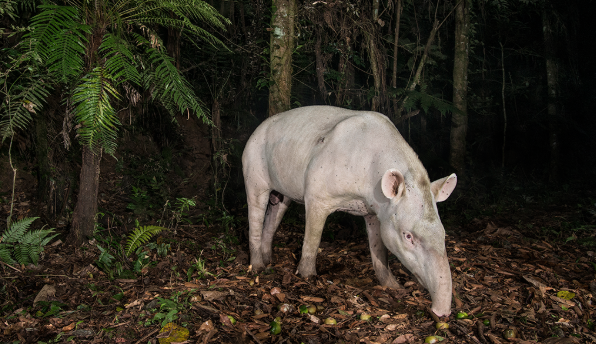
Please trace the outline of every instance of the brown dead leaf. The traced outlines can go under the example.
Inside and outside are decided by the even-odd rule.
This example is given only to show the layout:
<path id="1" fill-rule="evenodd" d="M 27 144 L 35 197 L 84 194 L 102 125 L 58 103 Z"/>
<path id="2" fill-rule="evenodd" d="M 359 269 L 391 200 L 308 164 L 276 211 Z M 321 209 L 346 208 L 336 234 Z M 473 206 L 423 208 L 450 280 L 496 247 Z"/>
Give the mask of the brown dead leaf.
<path id="1" fill-rule="evenodd" d="M 548 287 L 547 286 L 531 276 L 527 275 L 523 275 L 522 277 L 527 281 L 533 285 L 539 290 L 542 297 L 545 297 L 545 293 L 547 289 L 553 289 Z"/>
<path id="2" fill-rule="evenodd" d="M 275 295 L 281 293 L 281 289 L 279 287 L 275 287 L 271 289 L 270 292 L 271 295 Z"/>
<path id="3" fill-rule="evenodd" d="M 234 325 L 231 322 L 230 317 L 229 319 L 228 315 L 222 313 L 218 316 L 220 316 L 220 321 L 226 326 L 232 327 Z"/>
<path id="4" fill-rule="evenodd" d="M 331 298 L 331 302 L 333 303 L 340 304 L 345 303 L 345 300 L 344 299 L 337 296 L 332 296 Z"/>
<path id="5" fill-rule="evenodd" d="M 414 339 L 414 335 L 412 334 L 403 334 L 394 339 L 392 343 L 391 341 L 391 344 L 398 344 L 409 343 L 413 341 Z"/>
<path id="6" fill-rule="evenodd" d="M 491 341 L 493 344 L 502 344 L 502 343 L 499 338 L 494 335 L 489 333 L 489 334 L 486 335 Z"/>
<path id="7" fill-rule="evenodd" d="M 185 287 L 190 288 L 201 288 L 201 286 L 197 284 L 189 282 L 186 282 L 184 283 Z"/>
<path id="8" fill-rule="evenodd" d="M 483 231 L 484 234 L 486 235 L 490 235 L 497 230 L 498 230 L 498 227 L 491 222 L 489 222 L 486 227 Z"/>
<path id="9" fill-rule="evenodd" d="M 256 334 L 255 333 L 254 337 L 259 340 L 263 340 L 269 337 L 270 335 L 270 333 L 268 332 L 260 332 Z"/>
<path id="10" fill-rule="evenodd" d="M 546 339 L 541 343 L 546 344 L 573 344 L 580 343 L 580 342 L 577 338 L 569 337 L 567 338 L 548 338 Z"/>
<path id="11" fill-rule="evenodd" d="M 201 291 L 201 293 L 203 297 L 206 301 L 210 301 L 223 299 L 224 297 L 228 295 L 228 293 L 227 292 L 213 291 Z"/>
<path id="12" fill-rule="evenodd" d="M 558 296 L 551 295 L 550 297 L 552 300 L 564 305 L 568 307 L 574 307 L 575 305 L 576 304 L 572 301 L 557 297 Z"/>
<path id="13" fill-rule="evenodd" d="M 56 291 L 55 287 L 52 285 L 45 284 L 43 287 L 37 295 L 34 300 L 34 306 L 37 302 L 42 301 L 50 301 L 51 298 L 54 298 Z"/>
<path id="14" fill-rule="evenodd" d="M 214 330 L 214 326 L 212 321 L 210 320 L 205 321 L 207 322 L 202 323 L 198 331 L 199 332 L 209 332 L 213 330 Z"/>
<path id="15" fill-rule="evenodd" d="M 66 326 L 65 326 L 61 329 L 62 331 L 67 332 L 71 331 L 75 328 L 76 324 L 77 323 L 73 322 L 72 323 Z"/>
<path id="16" fill-rule="evenodd" d="M 306 296 L 302 296 L 301 299 L 305 302 L 309 302 L 320 303 L 324 302 L 324 299 L 319 297 Z"/>

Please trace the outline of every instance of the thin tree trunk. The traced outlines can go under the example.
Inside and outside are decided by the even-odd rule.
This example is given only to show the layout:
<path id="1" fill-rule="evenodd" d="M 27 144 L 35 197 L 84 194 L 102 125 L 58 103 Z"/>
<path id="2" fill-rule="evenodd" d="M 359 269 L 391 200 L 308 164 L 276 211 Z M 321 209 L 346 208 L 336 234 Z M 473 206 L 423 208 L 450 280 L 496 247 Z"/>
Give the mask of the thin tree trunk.
<path id="1" fill-rule="evenodd" d="M 457 110 L 452 115 L 452 119 L 450 137 L 450 164 L 462 179 L 466 176 L 465 164 L 466 142 L 466 137 L 468 122 L 467 110 L 468 66 L 469 17 L 468 0 L 463 0 L 458 3 L 455 11 L 455 50 L 454 55 L 453 88 L 453 102 L 454 106 Z"/>
<path id="2" fill-rule="evenodd" d="M 89 147 L 84 145 L 82 155 L 82 165 L 80 175 L 80 183 L 77 203 L 74 210 L 72 223 L 70 232 L 67 241 L 74 245 L 79 246 L 88 237 L 92 235 L 95 228 L 95 223 L 98 206 L 97 201 L 99 185 L 101 150 L 96 154 Z"/>
<path id="3" fill-rule="evenodd" d="M 221 127 L 220 108 L 220 104 L 216 98 L 213 101 L 211 113 L 212 117 L 213 125 L 211 128 L 212 146 L 214 156 L 221 148 Z"/>
<path id="4" fill-rule="evenodd" d="M 412 82 L 408 88 L 409 91 L 413 91 L 416 87 L 420 81 L 422 71 L 428 56 L 431 47 L 439 27 L 440 26 L 438 20 L 435 20 L 434 25 L 433 23 L 433 28 L 430 34 L 423 54 L 420 62 L 417 69 Z M 398 111 L 400 115 L 403 110 L 404 105 L 408 99 L 408 96 L 406 96 L 403 101 Z"/>
<path id="5" fill-rule="evenodd" d="M 559 126 L 557 118 L 558 113 L 556 103 L 558 91 L 557 89 L 558 71 L 558 65 L 555 59 L 555 45 L 553 35 L 553 27 L 545 7 L 542 14 L 545 52 L 546 63 L 548 103 L 547 108 L 549 131 L 550 158 L 549 179 L 550 182 L 556 182 L 559 177 L 560 151 L 559 132 Z"/>
<path id="6" fill-rule="evenodd" d="M 380 53 L 378 50 L 378 47 L 375 40 L 376 36 L 376 31 L 373 22 L 372 32 L 365 33 L 366 36 L 372 73 L 374 81 L 375 93 L 372 99 L 372 103 L 371 108 L 372 111 L 380 111 L 381 105 L 383 103 L 384 93 L 384 69 L 382 65 Z"/>
<path id="7" fill-rule="evenodd" d="M 178 29 L 168 28 L 167 33 L 168 33 L 167 38 L 167 44 L 166 48 L 168 53 L 174 60 L 176 68 L 180 70 L 180 51 L 181 33 Z"/>
<path id="8" fill-rule="evenodd" d="M 270 58 L 271 78 L 272 84 L 269 91 L 269 116 L 289 110 L 291 106 L 292 57 L 294 46 L 294 23 L 296 11 L 296 7 L 295 0 L 273 0 L 272 6 L 274 10 L 271 23 L 270 48 Z"/>
<path id="9" fill-rule="evenodd" d="M 315 46 L 316 70 L 317 77 L 319 90 L 321 94 L 323 101 L 325 101 L 327 97 L 327 90 L 325 85 L 324 76 L 325 67 L 324 64 L 321 45 L 322 45 L 322 40 L 320 32 L 317 35 Z"/>
<path id="10" fill-rule="evenodd" d="M 504 122 L 503 127 L 503 133 L 502 154 L 501 175 L 502 177 L 504 172 L 505 158 L 506 137 L 507 123 L 506 105 L 505 100 L 505 84 L 506 80 L 505 78 L 504 55 L 504 50 L 503 43 L 499 42 L 501 47 L 502 67 L 502 93 L 503 119 Z"/>
<path id="11" fill-rule="evenodd" d="M 345 54 L 341 54 L 339 59 L 338 66 L 338 70 L 342 76 L 341 80 L 338 84 L 338 88 L 335 103 L 336 106 L 343 106 L 345 94 L 346 94 L 347 74 L 347 66 L 348 62 L 344 55 Z"/>
<path id="12" fill-rule="evenodd" d="M 394 44 L 393 59 L 392 82 L 392 87 L 397 90 L 397 69 L 398 47 L 398 42 L 400 27 L 400 21 L 402 9 L 402 0 L 397 0 L 396 16 L 395 31 Z M 395 117 L 398 118 L 402 115 L 398 111 L 398 105 L 397 98 L 393 98 L 393 108 L 395 113 Z"/>
<path id="13" fill-rule="evenodd" d="M 369 32 L 363 32 L 367 40 L 367 45 L 374 83 L 375 93 L 372 99 L 371 110 L 374 111 L 381 111 L 381 107 L 384 102 L 386 90 L 385 77 L 385 70 L 382 56 L 379 50 L 379 47 L 376 41 L 377 37 L 379 36 L 377 28 L 377 23 L 379 18 L 380 0 L 373 0 L 372 5 L 372 22 L 369 28 Z"/>

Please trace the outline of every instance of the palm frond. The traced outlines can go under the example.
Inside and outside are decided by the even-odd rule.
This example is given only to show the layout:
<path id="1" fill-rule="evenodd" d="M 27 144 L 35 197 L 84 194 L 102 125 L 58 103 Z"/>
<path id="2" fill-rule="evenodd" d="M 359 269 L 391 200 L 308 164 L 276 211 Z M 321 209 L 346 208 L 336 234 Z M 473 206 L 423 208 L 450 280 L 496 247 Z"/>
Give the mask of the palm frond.
<path id="1" fill-rule="evenodd" d="M 97 67 L 84 77 L 74 91 L 72 96 L 72 100 L 75 107 L 74 112 L 75 118 L 81 126 L 78 131 L 79 136 L 82 142 L 95 150 L 101 147 L 109 154 L 113 154 L 116 148 L 117 128 L 120 124 L 112 104 L 112 99 L 118 99 L 118 94 L 113 85 L 114 79 L 106 68 Z"/>
<path id="2" fill-rule="evenodd" d="M 150 240 L 153 236 L 166 229 L 166 228 L 158 226 L 142 226 L 135 229 L 128 237 L 128 241 L 125 250 L 125 254 L 129 255 L 139 247 Z"/>

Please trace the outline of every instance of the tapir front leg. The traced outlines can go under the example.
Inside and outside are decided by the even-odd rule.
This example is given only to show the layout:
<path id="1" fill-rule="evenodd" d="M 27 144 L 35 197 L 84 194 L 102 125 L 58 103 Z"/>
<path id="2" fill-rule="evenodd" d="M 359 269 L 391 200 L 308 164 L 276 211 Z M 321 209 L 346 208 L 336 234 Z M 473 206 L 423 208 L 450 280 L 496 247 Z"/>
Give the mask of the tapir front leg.
<path id="1" fill-rule="evenodd" d="M 364 217 L 366 224 L 373 267 L 377 277 L 381 285 L 392 288 L 402 288 L 391 272 L 388 265 L 388 250 L 382 241 L 380 229 L 380 222 L 376 216 L 377 215 L 369 215 Z"/>
<path id="2" fill-rule="evenodd" d="M 308 277 L 316 275 L 316 255 L 317 255 L 324 226 L 326 219 L 330 212 L 322 208 L 321 204 L 316 202 L 311 202 L 305 201 L 306 215 L 305 235 L 304 240 L 301 259 L 296 273 L 298 273 L 303 277 Z"/>
<path id="3" fill-rule="evenodd" d="M 261 241 L 261 249 L 263 262 L 266 266 L 271 262 L 272 254 L 272 243 L 274 235 L 278 228 L 282 220 L 284 214 L 288 208 L 291 202 L 290 198 L 273 191 L 270 195 L 269 200 L 269 204 L 266 212 Z"/>

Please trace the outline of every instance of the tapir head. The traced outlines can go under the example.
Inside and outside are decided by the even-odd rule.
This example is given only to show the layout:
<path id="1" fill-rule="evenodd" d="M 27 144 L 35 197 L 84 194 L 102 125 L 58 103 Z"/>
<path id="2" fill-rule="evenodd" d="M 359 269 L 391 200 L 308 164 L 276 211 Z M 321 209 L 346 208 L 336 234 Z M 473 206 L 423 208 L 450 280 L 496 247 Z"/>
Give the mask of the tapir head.
<path id="1" fill-rule="evenodd" d="M 381 182 L 383 194 L 389 199 L 388 218 L 381 222 L 381 233 L 384 244 L 405 266 L 430 293 L 432 300 L 432 311 L 439 316 L 449 315 L 451 306 L 452 288 L 451 273 L 445 247 L 445 232 L 438 213 L 436 203 L 446 200 L 456 186 L 457 178 L 454 174 L 431 183 L 426 173 L 415 176 L 410 176 L 406 181 L 402 174 L 397 169 L 391 169 L 385 172 Z"/>

